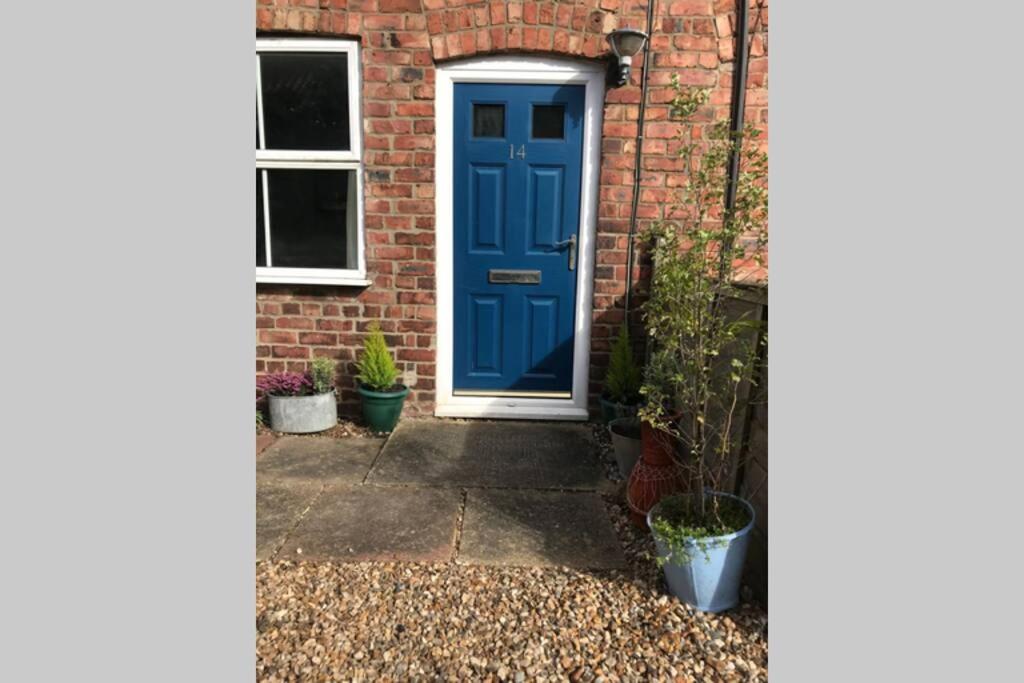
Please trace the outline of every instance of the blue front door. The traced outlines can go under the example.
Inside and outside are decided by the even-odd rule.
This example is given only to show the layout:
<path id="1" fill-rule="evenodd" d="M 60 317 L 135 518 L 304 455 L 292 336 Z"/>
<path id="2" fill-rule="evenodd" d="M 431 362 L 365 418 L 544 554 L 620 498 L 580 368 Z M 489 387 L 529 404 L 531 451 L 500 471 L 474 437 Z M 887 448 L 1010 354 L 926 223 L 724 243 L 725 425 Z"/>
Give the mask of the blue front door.
<path id="1" fill-rule="evenodd" d="M 458 84 L 454 85 L 454 393 L 538 394 L 569 398 L 572 386 L 575 311 L 578 253 L 584 102 L 584 85 Z"/>

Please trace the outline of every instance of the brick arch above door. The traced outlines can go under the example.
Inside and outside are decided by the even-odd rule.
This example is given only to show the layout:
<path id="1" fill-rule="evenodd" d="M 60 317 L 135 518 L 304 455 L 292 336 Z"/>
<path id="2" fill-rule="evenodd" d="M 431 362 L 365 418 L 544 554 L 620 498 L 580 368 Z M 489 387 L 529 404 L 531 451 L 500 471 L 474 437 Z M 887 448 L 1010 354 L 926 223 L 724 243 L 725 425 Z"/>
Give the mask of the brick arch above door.
<path id="1" fill-rule="evenodd" d="M 630 0 L 584 0 L 556 2 L 475 2 L 464 0 L 422 0 L 425 11 L 432 55 L 436 61 L 462 57 L 513 52 L 533 52 L 592 58 L 608 54 L 608 46 L 604 37 L 611 31 L 621 26 L 641 26 L 644 20 L 644 5 Z M 619 16 L 624 10 L 631 12 L 628 17 Z"/>
<path id="2" fill-rule="evenodd" d="M 522 52 L 593 58 L 609 54 L 605 36 L 612 30 L 622 27 L 644 28 L 646 4 L 643 0 L 573 0 L 521 2 L 458 0 L 257 0 L 257 26 L 258 30 L 357 36 L 363 38 L 364 45 L 380 48 L 429 48 L 434 61 L 481 55 Z M 712 0 L 698 0 L 708 6 Z"/>

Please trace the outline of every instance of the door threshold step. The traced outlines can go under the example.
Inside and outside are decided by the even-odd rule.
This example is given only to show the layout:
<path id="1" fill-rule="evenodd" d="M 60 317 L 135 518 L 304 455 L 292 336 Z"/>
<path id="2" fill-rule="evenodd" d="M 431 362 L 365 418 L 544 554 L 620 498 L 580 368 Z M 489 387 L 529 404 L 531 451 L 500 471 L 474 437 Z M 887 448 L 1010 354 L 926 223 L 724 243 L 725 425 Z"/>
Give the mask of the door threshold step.
<path id="1" fill-rule="evenodd" d="M 471 396 L 484 397 L 507 398 L 541 398 L 564 399 L 571 399 L 571 392 L 567 391 L 505 391 L 483 390 L 463 390 L 457 389 L 453 391 L 453 396 Z"/>

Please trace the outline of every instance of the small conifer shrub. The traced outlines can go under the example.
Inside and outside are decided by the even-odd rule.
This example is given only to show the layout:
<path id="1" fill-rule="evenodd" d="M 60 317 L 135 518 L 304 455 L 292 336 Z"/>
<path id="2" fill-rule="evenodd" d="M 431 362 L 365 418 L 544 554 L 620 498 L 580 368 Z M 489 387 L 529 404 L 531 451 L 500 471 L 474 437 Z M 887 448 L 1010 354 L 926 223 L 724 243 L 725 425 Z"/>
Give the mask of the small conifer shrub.
<path id="1" fill-rule="evenodd" d="M 373 322 L 369 327 L 369 334 L 364 343 L 364 349 L 361 360 L 357 363 L 358 371 L 357 377 L 364 387 L 370 390 L 382 392 L 390 389 L 395 385 L 400 373 L 389 351 L 379 323 Z"/>
<path id="2" fill-rule="evenodd" d="M 640 403 L 640 389 L 642 385 L 642 377 L 641 370 L 635 360 L 629 338 L 628 327 L 623 323 L 613 347 L 605 380 L 605 391 L 608 399 L 620 404 L 631 405 Z"/>

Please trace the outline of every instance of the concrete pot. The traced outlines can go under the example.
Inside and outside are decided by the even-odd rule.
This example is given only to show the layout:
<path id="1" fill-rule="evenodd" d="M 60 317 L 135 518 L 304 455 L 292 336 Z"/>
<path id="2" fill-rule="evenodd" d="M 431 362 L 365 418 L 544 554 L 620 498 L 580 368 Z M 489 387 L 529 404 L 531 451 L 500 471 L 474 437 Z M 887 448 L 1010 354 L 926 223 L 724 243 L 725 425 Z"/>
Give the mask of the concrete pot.
<path id="1" fill-rule="evenodd" d="M 306 396 L 268 396 L 268 409 L 271 429 L 278 432 L 291 433 L 312 433 L 326 430 L 335 426 L 338 422 L 337 403 L 334 390 L 326 393 Z"/>
<path id="2" fill-rule="evenodd" d="M 746 500 L 726 493 L 713 492 L 709 495 L 730 498 L 742 504 L 749 514 L 750 521 L 743 529 L 728 535 L 703 538 L 700 545 L 694 540 L 688 540 L 686 544 L 689 562 L 675 557 L 665 562 L 663 568 L 666 581 L 673 595 L 699 610 L 707 612 L 720 612 L 738 605 L 741 579 L 751 531 L 754 525 L 755 510 Z M 659 557 L 669 557 L 668 545 L 653 530 L 652 521 L 658 510 L 657 504 L 647 513 L 647 523 L 652 532 Z"/>
<path id="3" fill-rule="evenodd" d="M 410 392 L 408 387 L 401 385 L 401 391 L 395 392 L 379 392 L 368 389 L 360 385 L 358 391 L 361 396 L 363 416 L 368 427 L 375 432 L 389 432 L 393 431 L 400 417 L 406 396 Z"/>
<path id="4" fill-rule="evenodd" d="M 636 416 L 639 406 L 634 404 L 624 404 L 612 401 L 607 398 L 602 394 L 599 398 L 601 409 L 602 422 L 608 423 L 613 419 Z"/>
<path id="5" fill-rule="evenodd" d="M 615 456 L 620 473 L 625 478 L 629 477 L 641 453 L 641 444 L 639 418 L 633 417 L 625 417 L 612 420 L 608 426 Z"/>

